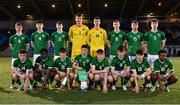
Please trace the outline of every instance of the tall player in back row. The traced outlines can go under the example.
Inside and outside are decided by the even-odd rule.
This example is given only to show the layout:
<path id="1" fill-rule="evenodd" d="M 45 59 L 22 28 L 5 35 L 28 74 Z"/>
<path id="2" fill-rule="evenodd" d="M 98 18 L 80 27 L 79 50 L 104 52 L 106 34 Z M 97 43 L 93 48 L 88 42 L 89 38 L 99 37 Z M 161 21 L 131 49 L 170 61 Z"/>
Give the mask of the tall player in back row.
<path id="1" fill-rule="evenodd" d="M 32 42 L 32 47 L 34 48 L 33 63 L 34 65 L 35 63 L 35 62 L 38 56 L 39 57 L 40 56 L 40 52 L 42 48 L 48 48 L 50 45 L 50 37 L 48 33 L 43 30 L 44 25 L 42 21 L 38 21 L 36 24 L 37 31 L 32 33 L 32 37 L 31 41 L 32 39 L 31 44 Z"/>
<path id="2" fill-rule="evenodd" d="M 62 22 L 58 21 L 56 24 L 57 31 L 52 33 L 51 40 L 52 44 L 54 48 L 54 62 L 59 56 L 59 52 L 61 48 L 67 48 L 68 46 L 68 34 L 64 31 L 63 30 L 63 26 Z"/>
<path id="3" fill-rule="evenodd" d="M 72 46 L 71 59 L 74 60 L 77 55 L 81 54 L 81 46 L 84 44 L 86 44 L 87 34 L 89 30 L 89 28 L 85 25 L 82 23 L 83 19 L 82 15 L 80 14 L 76 14 L 75 17 L 76 24 L 70 27 L 69 31 L 68 35 L 69 33 L 69 37 L 71 44 L 72 42 Z"/>
<path id="4" fill-rule="evenodd" d="M 95 57 L 96 56 L 96 52 L 99 48 L 100 49 L 104 50 L 105 45 L 108 44 L 107 35 L 106 29 L 105 31 L 104 29 L 100 27 L 101 22 L 100 17 L 95 17 L 93 21 L 94 25 L 94 26 L 95 27 L 90 30 L 89 31 L 87 37 L 87 43 L 90 47 L 90 52 L 92 57 Z"/>
<path id="5" fill-rule="evenodd" d="M 165 34 L 161 31 L 158 30 L 158 20 L 156 19 L 152 19 L 151 22 L 151 30 L 145 33 L 144 41 L 145 40 L 147 44 L 147 49 L 148 57 L 147 55 L 148 63 L 149 61 L 151 67 L 153 67 L 153 64 L 156 59 L 158 59 L 158 52 L 162 49 L 164 48 L 166 39 L 165 36 Z"/>

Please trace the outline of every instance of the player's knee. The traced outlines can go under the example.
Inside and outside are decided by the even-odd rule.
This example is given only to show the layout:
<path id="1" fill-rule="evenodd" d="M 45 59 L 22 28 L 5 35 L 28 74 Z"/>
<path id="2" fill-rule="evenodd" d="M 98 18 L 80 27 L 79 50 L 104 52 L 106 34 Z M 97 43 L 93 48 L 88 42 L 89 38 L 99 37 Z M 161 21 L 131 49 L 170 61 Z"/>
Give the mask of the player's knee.
<path id="1" fill-rule="evenodd" d="M 95 81 L 99 81 L 100 80 L 100 76 L 97 74 L 95 74 L 94 79 Z"/>
<path id="2" fill-rule="evenodd" d="M 17 76 L 14 72 L 12 75 L 12 79 L 15 80 L 17 80 Z"/>
<path id="3" fill-rule="evenodd" d="M 57 81 L 60 80 L 60 77 L 57 73 L 55 76 L 55 80 Z"/>
<path id="4" fill-rule="evenodd" d="M 29 77 L 32 81 L 33 77 L 33 73 L 30 73 L 29 76 Z"/>
<path id="5" fill-rule="evenodd" d="M 108 82 L 111 82 L 109 83 L 113 82 L 113 77 L 112 76 L 108 76 Z"/>
<path id="6" fill-rule="evenodd" d="M 172 84 L 176 83 L 178 79 L 177 78 L 177 77 L 173 75 L 169 77 L 167 81 L 171 83 Z"/>
<path id="7" fill-rule="evenodd" d="M 145 77 L 147 78 L 145 79 L 150 80 L 151 78 L 151 76 L 149 75 Z"/>
<path id="8" fill-rule="evenodd" d="M 74 79 L 74 74 L 72 73 L 68 74 L 70 75 L 70 79 Z"/>
<path id="9" fill-rule="evenodd" d="M 40 80 L 42 76 L 43 75 L 39 72 L 34 72 L 33 77 L 35 80 Z"/>
<path id="10" fill-rule="evenodd" d="M 158 79 L 158 75 L 156 74 L 152 74 L 151 77 L 152 82 L 153 81 L 157 81 Z"/>
<path id="11" fill-rule="evenodd" d="M 130 77 L 130 81 L 133 82 L 134 80 L 134 78 L 132 77 Z"/>
<path id="12" fill-rule="evenodd" d="M 53 69 L 50 73 L 50 77 L 56 77 L 54 76 L 58 73 L 54 70 Z"/>
<path id="13" fill-rule="evenodd" d="M 92 73 L 91 72 L 88 76 L 90 80 L 93 80 L 93 76 L 94 77 Z"/>

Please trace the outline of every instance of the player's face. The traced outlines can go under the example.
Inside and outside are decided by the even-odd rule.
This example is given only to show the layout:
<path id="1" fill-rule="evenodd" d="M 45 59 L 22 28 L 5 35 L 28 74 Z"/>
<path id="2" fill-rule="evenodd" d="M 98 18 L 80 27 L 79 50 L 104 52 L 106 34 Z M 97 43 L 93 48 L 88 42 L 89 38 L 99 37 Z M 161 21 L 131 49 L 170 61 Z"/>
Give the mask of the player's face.
<path id="1" fill-rule="evenodd" d="M 144 55 L 136 54 L 136 59 L 140 62 L 142 62 Z"/>
<path id="2" fill-rule="evenodd" d="M 42 30 L 44 26 L 42 23 L 37 23 L 36 26 L 37 30 Z"/>
<path id="3" fill-rule="evenodd" d="M 93 21 L 94 25 L 95 26 L 100 26 L 101 22 L 100 19 L 94 19 L 94 23 Z"/>
<path id="4" fill-rule="evenodd" d="M 162 62 L 166 60 L 167 56 L 167 54 L 165 53 L 160 53 L 159 58 L 161 62 L 162 60 Z"/>
<path id="5" fill-rule="evenodd" d="M 125 52 L 123 51 L 118 51 L 118 55 L 120 58 L 124 58 Z"/>
<path id="6" fill-rule="evenodd" d="M 19 57 L 21 61 L 25 61 L 26 57 L 26 54 L 19 54 Z"/>
<path id="7" fill-rule="evenodd" d="M 41 55 L 42 58 L 44 59 L 48 58 L 48 53 L 46 52 L 42 52 Z"/>
<path id="8" fill-rule="evenodd" d="M 63 28 L 63 24 L 56 24 L 56 28 L 58 29 L 62 29 Z"/>
<path id="9" fill-rule="evenodd" d="M 153 29 L 157 29 L 158 25 L 158 22 L 151 22 L 151 28 Z"/>
<path id="10" fill-rule="evenodd" d="M 60 53 L 60 55 L 61 59 L 65 59 L 66 57 L 66 53 Z"/>
<path id="11" fill-rule="evenodd" d="M 87 55 L 88 53 L 88 49 L 87 48 L 83 48 L 81 49 L 82 55 Z"/>
<path id="12" fill-rule="evenodd" d="M 22 32 L 23 29 L 22 26 L 20 26 L 16 25 L 15 28 L 16 32 Z"/>
<path id="13" fill-rule="evenodd" d="M 102 53 L 97 53 L 97 56 L 98 60 L 103 60 L 105 57 L 104 53 L 100 54 Z"/>
<path id="14" fill-rule="evenodd" d="M 132 29 L 138 29 L 138 27 L 139 27 L 137 23 L 132 23 L 131 26 Z"/>
<path id="15" fill-rule="evenodd" d="M 113 22 L 113 25 L 114 29 L 119 29 L 120 25 L 120 23 L 118 22 Z"/>
<path id="16" fill-rule="evenodd" d="M 76 16 L 75 19 L 76 23 L 82 23 L 82 17 L 80 16 Z"/>

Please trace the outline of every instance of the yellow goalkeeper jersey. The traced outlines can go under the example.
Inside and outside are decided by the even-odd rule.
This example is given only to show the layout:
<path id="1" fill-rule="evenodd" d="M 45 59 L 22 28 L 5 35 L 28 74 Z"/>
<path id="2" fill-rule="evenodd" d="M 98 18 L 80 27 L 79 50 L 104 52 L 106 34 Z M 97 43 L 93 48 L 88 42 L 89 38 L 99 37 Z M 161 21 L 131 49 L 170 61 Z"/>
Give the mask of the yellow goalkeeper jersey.
<path id="1" fill-rule="evenodd" d="M 87 42 L 90 47 L 91 51 L 91 55 L 94 57 L 96 53 L 97 50 L 100 49 L 104 50 L 104 48 L 108 41 L 107 38 L 107 33 L 104 29 L 100 28 L 99 29 L 91 28 L 93 29 L 89 30 L 87 37 Z"/>

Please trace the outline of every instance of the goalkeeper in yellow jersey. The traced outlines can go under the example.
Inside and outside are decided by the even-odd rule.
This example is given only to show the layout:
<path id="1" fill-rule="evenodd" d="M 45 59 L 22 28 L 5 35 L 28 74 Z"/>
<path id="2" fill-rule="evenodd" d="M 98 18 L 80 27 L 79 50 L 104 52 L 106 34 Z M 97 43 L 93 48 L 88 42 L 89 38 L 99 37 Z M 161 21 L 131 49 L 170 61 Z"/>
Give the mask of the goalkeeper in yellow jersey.
<path id="1" fill-rule="evenodd" d="M 76 24 L 70 27 L 69 31 L 68 35 L 69 33 L 69 38 L 71 43 L 72 41 L 72 46 L 71 59 L 74 60 L 77 55 L 81 54 L 81 46 L 85 44 L 86 44 L 87 36 L 87 32 L 88 34 L 89 28 L 87 26 L 82 23 L 82 15 L 80 14 L 76 14 L 75 17 Z"/>
<path id="2" fill-rule="evenodd" d="M 92 57 L 95 57 L 96 53 L 96 52 L 98 49 L 102 49 L 104 50 L 105 45 L 108 44 L 107 36 L 107 32 L 103 29 L 100 27 L 101 22 L 100 17 L 95 17 L 93 22 L 94 24 L 94 28 L 93 28 L 90 30 L 89 31 L 87 37 L 87 42 L 90 47 L 90 52 Z"/>

